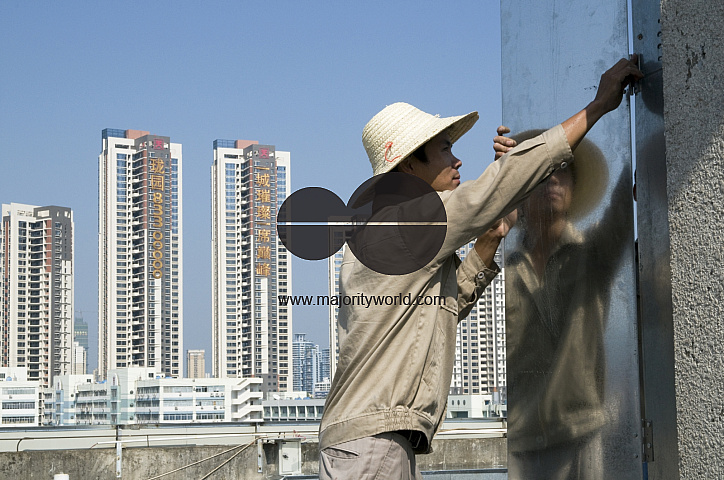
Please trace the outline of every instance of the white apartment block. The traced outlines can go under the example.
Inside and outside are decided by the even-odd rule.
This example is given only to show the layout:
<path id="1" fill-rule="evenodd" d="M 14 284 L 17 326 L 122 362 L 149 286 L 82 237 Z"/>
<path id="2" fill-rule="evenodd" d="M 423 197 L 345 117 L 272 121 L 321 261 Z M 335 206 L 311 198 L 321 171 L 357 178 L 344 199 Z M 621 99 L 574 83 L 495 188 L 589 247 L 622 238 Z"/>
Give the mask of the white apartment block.
<path id="1" fill-rule="evenodd" d="M 90 376 L 67 376 L 57 378 L 55 388 L 55 417 L 58 425 L 107 425 L 241 422 L 245 423 L 262 422 L 263 416 L 261 385 L 263 380 L 259 378 L 240 379 L 186 378 L 163 377 L 162 373 L 149 368 L 132 367 L 109 371 L 107 381 L 92 384 Z"/>
<path id="2" fill-rule="evenodd" d="M 259 145 L 257 141 L 234 140 L 215 140 L 214 145 L 214 157 L 211 170 L 212 182 L 212 354 L 213 376 L 219 378 L 265 378 L 265 390 L 288 391 L 292 389 L 292 360 L 291 356 L 292 314 L 291 307 L 278 305 L 277 295 L 291 295 L 291 256 L 276 235 L 276 215 L 279 207 L 290 193 L 290 152 L 277 151 L 273 145 Z"/>
<path id="3" fill-rule="evenodd" d="M 182 146 L 171 142 L 169 137 L 152 135 L 145 131 L 106 129 L 102 133 L 102 150 L 99 157 L 99 373 L 103 379 L 109 370 L 133 366 L 153 368 L 173 377 L 182 377 L 183 328 L 182 169 Z"/>
<path id="4" fill-rule="evenodd" d="M 73 295 L 74 269 L 73 214 L 69 208 L 53 206 L 40 207 L 15 203 L 2 205 L 2 219 L 0 227 L 0 290 L 2 297 L 0 304 L 0 366 L 27 369 L 27 378 L 31 381 L 38 381 L 45 386 L 51 385 L 53 376 L 71 373 L 73 361 Z"/>
<path id="5" fill-rule="evenodd" d="M 479 297 L 477 304 L 466 318 L 459 322 L 456 340 L 456 356 L 450 390 L 450 394 L 486 394 L 503 390 L 506 384 L 505 310 L 505 279 L 501 249 L 495 255 L 495 262 L 501 267 L 501 271 Z M 474 241 L 458 250 L 458 254 L 462 259 L 473 247 Z"/>
<path id="6" fill-rule="evenodd" d="M 43 401 L 42 392 L 43 388 L 38 380 L 28 380 L 26 369 L 17 367 L 0 367 L 0 427 L 5 428 L 17 427 L 24 428 L 31 426 L 37 426 L 42 423 Z"/>
<path id="7" fill-rule="evenodd" d="M 56 425 L 94 424 L 90 419 L 82 421 L 77 417 L 76 404 L 77 397 L 82 385 L 94 385 L 94 375 L 84 374 L 73 374 L 71 375 L 64 375 L 55 377 L 52 388 L 52 401 L 48 405 L 48 410 L 47 415 L 52 417 L 51 424 Z M 87 402 L 80 401 L 80 409 L 82 409 L 86 406 Z M 109 412 L 103 412 L 107 418 Z"/>

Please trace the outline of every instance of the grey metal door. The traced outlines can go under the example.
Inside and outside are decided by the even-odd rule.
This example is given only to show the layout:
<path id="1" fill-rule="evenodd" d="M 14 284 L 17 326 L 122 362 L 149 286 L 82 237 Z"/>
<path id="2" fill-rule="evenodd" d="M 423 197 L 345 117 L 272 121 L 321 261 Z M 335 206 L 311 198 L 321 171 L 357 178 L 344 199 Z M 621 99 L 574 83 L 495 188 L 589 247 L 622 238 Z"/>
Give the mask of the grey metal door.
<path id="1" fill-rule="evenodd" d="M 597 123 L 575 153 L 574 164 L 546 182 L 519 210 L 519 222 L 505 242 L 509 479 L 555 478 L 640 479 L 642 474 L 633 204 L 631 158 L 630 113 L 626 96 L 620 107 Z M 627 9 L 625 0 L 600 0 L 541 2 L 526 0 L 501 2 L 503 121 L 515 133 L 526 132 L 525 137 L 560 123 L 593 101 L 601 74 L 619 59 L 628 55 Z"/>

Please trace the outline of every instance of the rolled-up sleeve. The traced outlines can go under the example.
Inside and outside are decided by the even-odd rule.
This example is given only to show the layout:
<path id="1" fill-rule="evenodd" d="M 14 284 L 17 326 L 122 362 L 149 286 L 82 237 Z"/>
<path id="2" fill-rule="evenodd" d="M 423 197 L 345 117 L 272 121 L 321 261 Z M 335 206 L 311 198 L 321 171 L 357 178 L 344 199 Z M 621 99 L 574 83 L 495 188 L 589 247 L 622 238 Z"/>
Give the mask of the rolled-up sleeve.
<path id="1" fill-rule="evenodd" d="M 460 321 L 468 315 L 475 305 L 481 294 L 494 278 L 500 271 L 499 266 L 493 261 L 491 266 L 486 266 L 474 248 L 472 248 L 458 267 L 457 272 L 458 296 L 458 321 Z"/>

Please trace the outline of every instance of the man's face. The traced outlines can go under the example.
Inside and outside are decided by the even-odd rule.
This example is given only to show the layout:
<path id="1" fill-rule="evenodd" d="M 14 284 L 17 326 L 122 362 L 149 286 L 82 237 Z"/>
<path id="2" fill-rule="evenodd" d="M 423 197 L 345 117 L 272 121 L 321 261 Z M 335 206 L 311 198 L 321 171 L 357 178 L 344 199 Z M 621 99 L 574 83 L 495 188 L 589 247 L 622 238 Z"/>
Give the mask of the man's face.
<path id="1" fill-rule="evenodd" d="M 460 174 L 458 170 L 461 166 L 462 162 L 454 156 L 451 149 L 452 145 L 448 132 L 442 132 L 426 143 L 424 150 L 428 160 L 425 164 L 413 156 L 409 157 L 409 171 L 405 172 L 415 175 L 424 180 L 436 191 L 453 190 L 460 184 Z"/>
<path id="2" fill-rule="evenodd" d="M 558 169 L 549 177 L 547 181 L 537 187 L 532 194 L 528 201 L 528 206 L 529 214 L 534 217 L 546 217 L 561 218 L 568 214 L 572 203 L 574 183 L 572 168 Z"/>

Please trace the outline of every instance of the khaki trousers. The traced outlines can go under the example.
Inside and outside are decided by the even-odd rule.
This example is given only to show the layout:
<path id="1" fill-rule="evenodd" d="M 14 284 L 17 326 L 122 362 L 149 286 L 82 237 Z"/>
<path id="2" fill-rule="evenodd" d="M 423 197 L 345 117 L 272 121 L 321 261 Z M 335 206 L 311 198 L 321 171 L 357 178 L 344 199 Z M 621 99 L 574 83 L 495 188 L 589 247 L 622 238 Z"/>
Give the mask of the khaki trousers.
<path id="1" fill-rule="evenodd" d="M 592 434 L 585 438 L 573 440 L 569 443 L 539 451 L 521 452 L 513 452 L 509 455 L 508 474 L 509 480 L 601 480 L 607 477 L 604 470 L 602 439 L 600 432 Z"/>
<path id="2" fill-rule="evenodd" d="M 325 448 L 320 453 L 319 480 L 422 480 L 422 476 L 416 465 L 416 460 L 409 441 L 404 437 L 396 433 L 388 432 L 343 443 Z"/>

